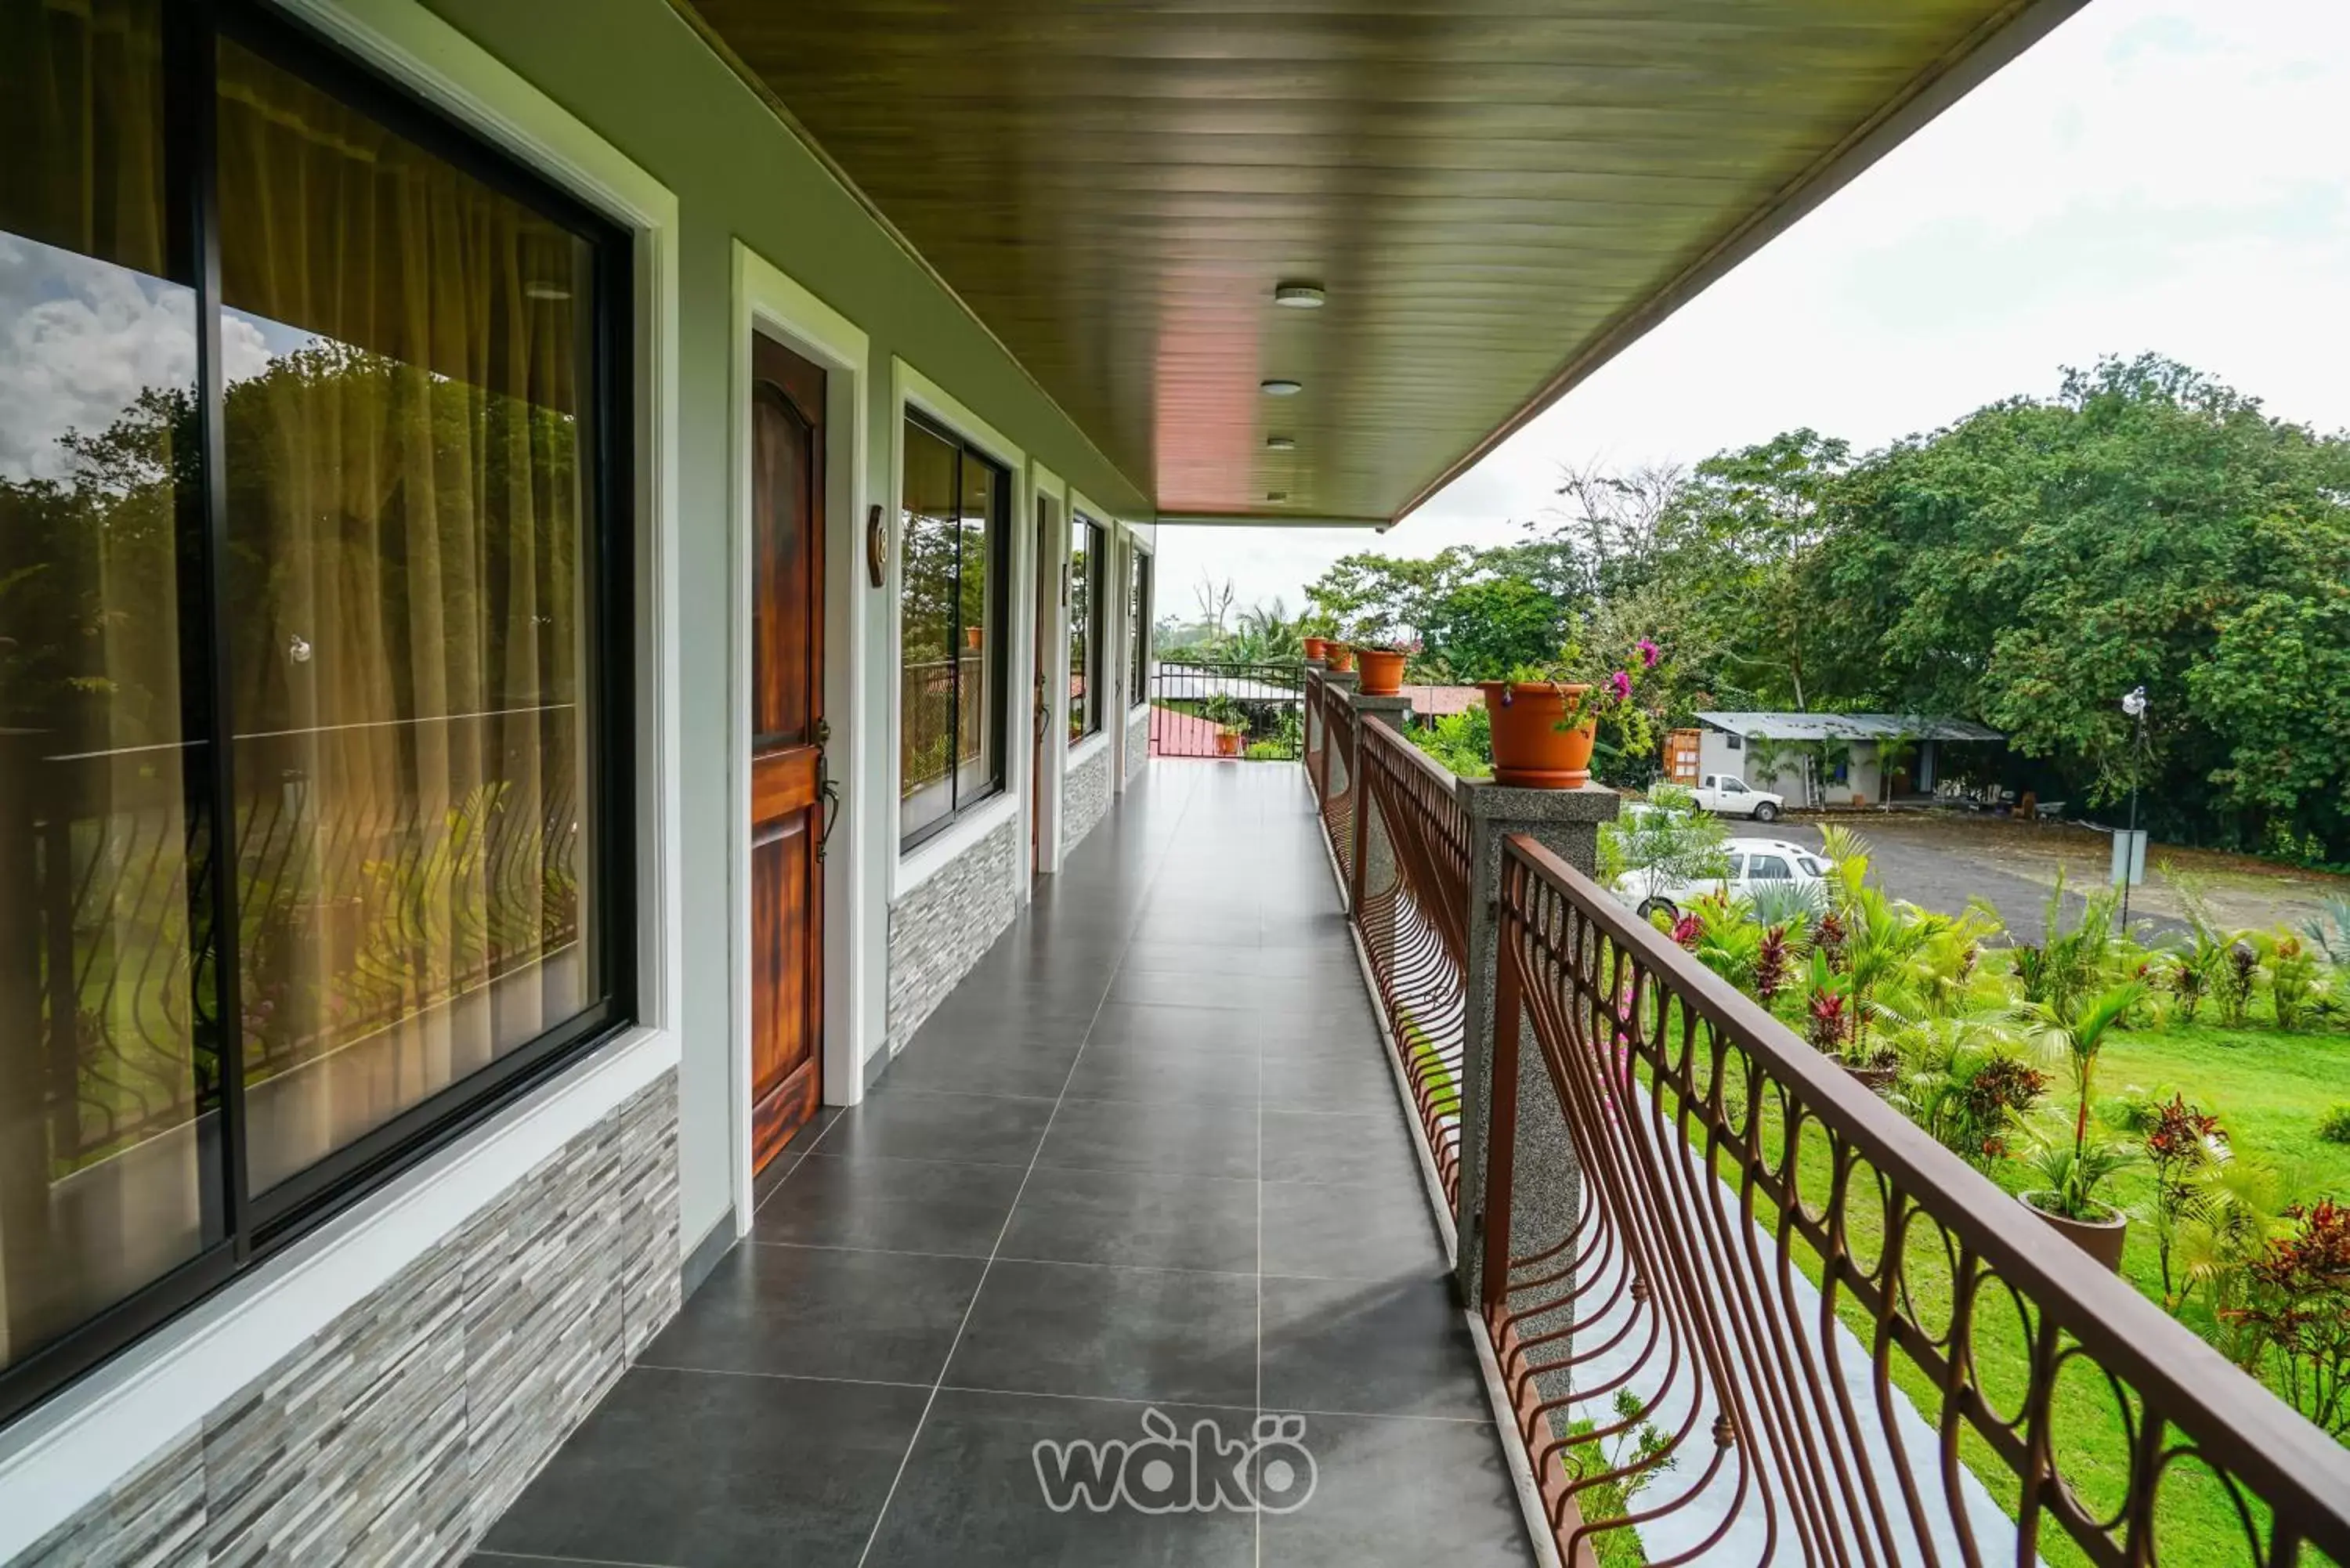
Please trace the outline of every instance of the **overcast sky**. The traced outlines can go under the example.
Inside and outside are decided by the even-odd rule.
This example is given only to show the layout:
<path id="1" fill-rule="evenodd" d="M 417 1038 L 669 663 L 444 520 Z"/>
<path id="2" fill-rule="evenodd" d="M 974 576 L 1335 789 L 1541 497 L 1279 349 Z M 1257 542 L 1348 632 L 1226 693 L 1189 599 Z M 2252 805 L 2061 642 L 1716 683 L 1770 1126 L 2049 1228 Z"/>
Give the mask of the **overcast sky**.
<path id="1" fill-rule="evenodd" d="M 1191 588 L 1205 569 L 1234 580 L 1240 604 L 1303 597 L 1302 587 L 1339 555 L 1361 548 L 1426 556 L 1454 542 L 1499 543 L 1547 504 L 1561 463 L 1687 462 L 1805 424 L 1867 447 L 1947 424 L 1998 397 L 2054 392 L 2061 366 L 2151 350 L 2186 361 L 2265 401 L 2271 412 L 2331 431 L 2350 428 L 2350 5 L 2341 0 L 2094 0 L 2078 15 L 1601 371 L 1392 532 L 1162 529 L 1160 613 L 1194 614 Z"/>

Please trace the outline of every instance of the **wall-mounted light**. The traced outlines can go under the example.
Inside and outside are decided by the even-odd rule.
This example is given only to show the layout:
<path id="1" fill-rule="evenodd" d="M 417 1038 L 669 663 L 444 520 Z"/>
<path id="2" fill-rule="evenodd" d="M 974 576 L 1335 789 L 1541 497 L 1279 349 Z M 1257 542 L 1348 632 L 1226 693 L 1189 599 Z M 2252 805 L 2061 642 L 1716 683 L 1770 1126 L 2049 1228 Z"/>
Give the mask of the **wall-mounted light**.
<path id="1" fill-rule="evenodd" d="M 1266 438 L 1265 446 L 1269 451 L 1288 452 L 1295 450 L 1296 444 L 1295 438 L 1285 435 L 1271 435 Z"/>
<path id="2" fill-rule="evenodd" d="M 1278 397 L 1295 396 L 1303 390 L 1302 383 L 1295 380 L 1284 379 L 1269 379 L 1261 382 L 1261 391 L 1267 395 Z"/>
<path id="3" fill-rule="evenodd" d="M 1326 301 L 1326 293 L 1321 285 L 1303 281 L 1289 281 L 1277 284 L 1273 297 L 1276 306 L 1304 309 L 1320 308 Z"/>

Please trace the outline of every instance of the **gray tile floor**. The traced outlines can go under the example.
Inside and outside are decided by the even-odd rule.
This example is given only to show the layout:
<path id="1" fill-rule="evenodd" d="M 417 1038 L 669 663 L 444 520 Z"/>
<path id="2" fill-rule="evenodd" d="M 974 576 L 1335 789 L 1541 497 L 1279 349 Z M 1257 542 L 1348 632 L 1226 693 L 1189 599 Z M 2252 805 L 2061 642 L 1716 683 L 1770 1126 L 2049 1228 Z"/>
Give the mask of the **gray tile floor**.
<path id="1" fill-rule="evenodd" d="M 751 1240 L 734 1250 L 492 1532 L 476 1563 L 601 1563 L 695 1568 L 778 1565 L 1522 1564 L 1533 1562 L 1358 972 L 1297 768 L 1169 762 L 1155 764 L 919 1033 L 863 1106 L 817 1120 L 763 1176 Z M 1146 1440 L 1149 1410 L 1187 1436 L 1202 1421 L 1236 1444 L 1265 1413 L 1301 1416 L 1315 1486 L 1289 1512 L 1047 1506 L 1038 1445 Z M 1125 1496 L 1155 1499 L 1134 1464 Z"/>

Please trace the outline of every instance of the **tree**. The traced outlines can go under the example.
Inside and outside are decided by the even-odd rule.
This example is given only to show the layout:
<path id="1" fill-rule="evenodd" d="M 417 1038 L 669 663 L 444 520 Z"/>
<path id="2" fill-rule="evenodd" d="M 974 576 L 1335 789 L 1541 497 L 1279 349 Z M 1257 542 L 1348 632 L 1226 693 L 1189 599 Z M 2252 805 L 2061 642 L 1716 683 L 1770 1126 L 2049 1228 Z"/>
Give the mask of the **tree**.
<path id="1" fill-rule="evenodd" d="M 2350 767 L 2350 442 L 2266 417 L 2257 402 L 2171 361 L 2147 356 L 2067 372 L 2054 400 L 2010 400 L 1868 458 L 1827 491 L 1809 597 L 1816 620 L 1814 671 L 1842 698 L 1910 712 L 1974 714 L 2006 731 L 2016 752 L 2045 761 L 2054 787 L 2100 804 L 2125 794 L 2137 763 L 2118 694 L 2142 683 L 2153 697 L 2143 783 L 2157 830 L 2258 846 L 2279 833 L 2339 845 L 2349 829 L 2339 792 L 2312 785 Z"/>
<path id="2" fill-rule="evenodd" d="M 1424 560 L 1361 553 L 1342 557 L 1306 590 L 1315 612 L 1350 637 L 1418 640 L 1422 647 L 1414 662 L 1418 672 L 1431 679 L 1465 681 L 1502 678 L 1514 666 L 1554 655 L 1565 633 L 1569 607 L 1562 587 L 1569 575 L 1562 549 L 1555 544 L 1539 543 L 1489 549 L 1455 545 Z"/>
<path id="3" fill-rule="evenodd" d="M 1210 641 L 1221 640 L 1225 634 L 1225 622 L 1232 609 L 1236 592 L 1229 578 L 1219 584 L 1203 571 L 1200 583 L 1194 588 L 1195 598 L 1201 607 L 1202 618 L 1210 629 Z"/>
<path id="4" fill-rule="evenodd" d="M 1849 443 L 1804 428 L 1761 444 L 1709 458 L 1697 466 L 1679 504 L 1682 512 L 1677 565 L 1690 573 L 1721 639 L 1723 659 L 1773 696 L 1784 695 L 1799 711 L 1808 708 L 1807 652 L 1814 614 L 1809 600 L 1811 560 L 1825 535 L 1824 505 L 1850 462 Z"/>
<path id="5" fill-rule="evenodd" d="M 1636 877 L 1644 903 L 1677 884 L 1728 875 L 1727 828 L 1721 819 L 1698 807 L 1690 791 L 1669 785 L 1657 787 L 1643 808 L 1601 828 L 1598 839 L 1602 873 L 1611 883 L 1627 876 Z"/>

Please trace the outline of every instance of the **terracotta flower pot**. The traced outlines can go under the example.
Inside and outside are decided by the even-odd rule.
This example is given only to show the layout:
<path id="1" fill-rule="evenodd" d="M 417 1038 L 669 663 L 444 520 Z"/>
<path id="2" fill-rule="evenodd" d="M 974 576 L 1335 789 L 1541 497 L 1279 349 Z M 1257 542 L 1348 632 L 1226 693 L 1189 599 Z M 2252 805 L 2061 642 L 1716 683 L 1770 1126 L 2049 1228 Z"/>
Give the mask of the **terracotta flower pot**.
<path id="1" fill-rule="evenodd" d="M 974 650 L 982 647 L 983 627 L 974 625 L 965 627 L 966 647 Z"/>
<path id="2" fill-rule="evenodd" d="M 1882 1096 L 1892 1090 L 1898 1081 L 1898 1064 L 1867 1065 L 1856 1065 L 1846 1062 L 1845 1070 L 1865 1087 Z"/>
<path id="3" fill-rule="evenodd" d="M 1307 637 L 1303 639 L 1304 655 L 1307 660 L 1321 660 L 1326 658 L 1328 647 L 1327 639 L 1317 637 Z"/>
<path id="4" fill-rule="evenodd" d="M 1326 645 L 1326 654 L 1331 670 L 1337 672 L 1349 672 L 1355 669 L 1355 650 L 1342 642 L 1330 642 Z"/>
<path id="5" fill-rule="evenodd" d="M 2019 1199 L 2039 1220 L 2080 1248 L 2086 1254 L 2111 1272 L 2120 1272 L 2127 1230 L 2127 1215 L 2107 1207 L 2104 1220 L 2080 1220 L 2050 1212 L 2034 1200 L 2045 1194 L 2023 1193 Z"/>
<path id="6" fill-rule="evenodd" d="M 1357 655 L 1361 677 L 1360 693 L 1368 696 L 1392 696 L 1399 694 L 1406 662 L 1404 654 L 1388 649 L 1362 649 Z"/>
<path id="7" fill-rule="evenodd" d="M 1231 730 L 1220 730 L 1215 738 L 1216 755 L 1226 757 L 1236 757 L 1241 755 L 1243 751 L 1243 736 L 1239 732 Z"/>
<path id="8" fill-rule="evenodd" d="M 1579 696 L 1589 690 L 1587 686 L 1489 681 L 1479 683 L 1491 721 L 1495 783 L 1518 787 L 1573 789 L 1586 784 L 1596 735 L 1596 720 L 1587 719 L 1570 728 L 1560 728 L 1569 696 Z"/>

